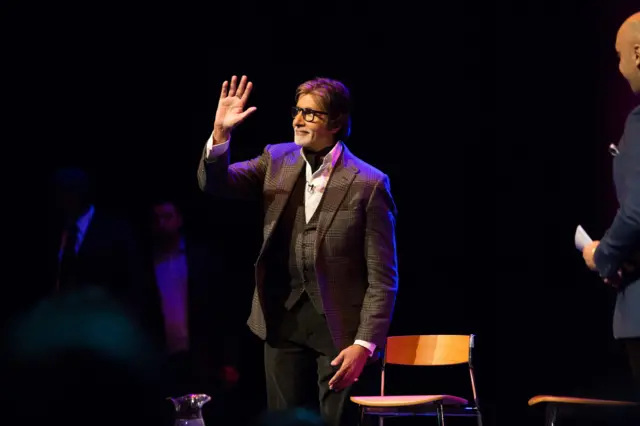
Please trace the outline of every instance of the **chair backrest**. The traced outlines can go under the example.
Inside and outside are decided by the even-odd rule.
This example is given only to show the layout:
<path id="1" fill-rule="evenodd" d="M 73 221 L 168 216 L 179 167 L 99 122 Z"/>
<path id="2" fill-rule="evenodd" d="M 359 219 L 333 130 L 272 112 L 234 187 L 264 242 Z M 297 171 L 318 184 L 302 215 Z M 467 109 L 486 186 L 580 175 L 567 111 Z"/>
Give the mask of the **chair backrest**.
<path id="1" fill-rule="evenodd" d="M 472 342 L 473 336 L 469 335 L 413 335 L 409 336 L 391 336 L 387 338 L 385 354 L 385 363 L 416 366 L 437 366 L 467 363 L 470 361 L 470 348 L 473 344 Z"/>

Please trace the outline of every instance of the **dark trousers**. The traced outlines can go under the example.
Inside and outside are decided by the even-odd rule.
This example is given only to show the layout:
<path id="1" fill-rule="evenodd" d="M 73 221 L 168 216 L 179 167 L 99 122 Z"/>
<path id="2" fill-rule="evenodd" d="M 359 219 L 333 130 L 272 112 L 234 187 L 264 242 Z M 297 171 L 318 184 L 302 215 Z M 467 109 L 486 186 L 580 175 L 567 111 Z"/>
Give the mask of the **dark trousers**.
<path id="1" fill-rule="evenodd" d="M 375 395 L 377 390 L 375 383 L 380 374 L 380 370 L 375 368 L 376 363 L 368 363 L 358 381 L 341 391 L 330 390 L 328 384 L 330 380 L 340 367 L 329 365 L 339 352 L 333 342 L 324 315 L 318 314 L 305 294 L 292 309 L 283 313 L 274 336 L 266 341 L 264 354 L 268 410 L 289 410 L 295 408 L 307 408 L 319 412 L 327 426 L 352 426 L 358 422 L 358 408 L 349 399 L 351 395 Z"/>
<path id="2" fill-rule="evenodd" d="M 635 395 L 636 400 L 640 402 L 640 338 L 628 338 L 623 340 L 625 351 L 629 359 L 630 367 L 633 380 Z"/>

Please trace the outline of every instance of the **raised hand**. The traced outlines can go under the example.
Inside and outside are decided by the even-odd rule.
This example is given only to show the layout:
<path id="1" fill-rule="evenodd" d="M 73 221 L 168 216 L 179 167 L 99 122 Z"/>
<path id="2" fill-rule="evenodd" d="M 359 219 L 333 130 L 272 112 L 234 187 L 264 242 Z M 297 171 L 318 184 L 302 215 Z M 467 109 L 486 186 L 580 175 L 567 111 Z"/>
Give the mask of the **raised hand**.
<path id="1" fill-rule="evenodd" d="M 246 103 L 253 87 L 251 82 L 247 82 L 247 76 L 242 76 L 238 85 L 237 76 L 232 76 L 230 84 L 226 81 L 223 83 L 214 123 L 214 132 L 213 136 L 216 143 L 223 143 L 228 139 L 232 130 L 252 113 L 256 110 L 256 106 L 245 109 Z"/>

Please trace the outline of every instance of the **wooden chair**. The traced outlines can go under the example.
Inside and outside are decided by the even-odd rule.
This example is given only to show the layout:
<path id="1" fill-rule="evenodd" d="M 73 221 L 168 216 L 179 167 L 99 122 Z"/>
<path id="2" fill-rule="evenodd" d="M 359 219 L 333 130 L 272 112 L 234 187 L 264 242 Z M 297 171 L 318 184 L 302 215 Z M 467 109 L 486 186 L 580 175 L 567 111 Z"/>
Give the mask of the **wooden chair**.
<path id="1" fill-rule="evenodd" d="M 381 383 L 381 396 L 351 396 L 351 401 L 359 405 L 362 424 L 367 415 L 378 416 L 380 425 L 382 425 L 384 417 L 415 415 L 437 417 L 439 426 L 444 426 L 446 416 L 460 416 L 477 417 L 478 425 L 482 426 L 482 418 L 477 401 L 474 373 L 472 362 L 472 352 L 474 344 L 474 335 L 415 335 L 413 336 L 394 336 L 388 337 L 383 360 Z M 449 395 L 416 395 L 384 396 L 385 368 L 387 364 L 414 366 L 440 366 L 460 364 L 468 364 L 472 391 L 474 400 L 473 404 L 469 404 L 465 398 Z"/>
<path id="2" fill-rule="evenodd" d="M 556 426 L 558 421 L 558 415 L 561 408 L 568 406 L 572 406 L 577 407 L 581 406 L 598 407 L 636 407 L 639 405 L 634 402 L 613 400 L 595 399 L 564 396 L 542 395 L 537 395 L 528 400 L 528 405 L 532 406 L 546 403 L 545 425 L 550 426 Z"/>

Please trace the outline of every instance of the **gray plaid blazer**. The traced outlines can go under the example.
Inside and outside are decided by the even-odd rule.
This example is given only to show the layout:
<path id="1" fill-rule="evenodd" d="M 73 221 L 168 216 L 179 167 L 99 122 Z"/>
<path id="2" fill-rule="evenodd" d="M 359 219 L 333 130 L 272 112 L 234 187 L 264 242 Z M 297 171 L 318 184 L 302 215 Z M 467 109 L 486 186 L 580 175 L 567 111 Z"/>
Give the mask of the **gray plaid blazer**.
<path id="1" fill-rule="evenodd" d="M 343 152 L 336 164 L 328 183 L 320 208 L 315 251 L 316 272 L 324 311 L 336 348 L 340 350 L 352 344 L 356 338 L 371 342 L 383 349 L 392 317 L 398 286 L 398 272 L 395 237 L 396 207 L 391 194 L 388 176 L 353 155 L 343 146 Z M 252 331 L 263 340 L 267 338 L 267 331 L 264 306 L 270 291 L 264 286 L 265 266 L 263 256 L 269 244 L 271 236 L 305 162 L 296 143 L 267 145 L 261 155 L 251 160 L 229 164 L 229 150 L 218 158 L 207 161 L 205 148 L 197 173 L 199 186 L 204 191 L 218 196 L 235 197 L 262 196 L 265 210 L 262 247 L 255 265 L 255 286 L 251 313 L 247 323 Z"/>

